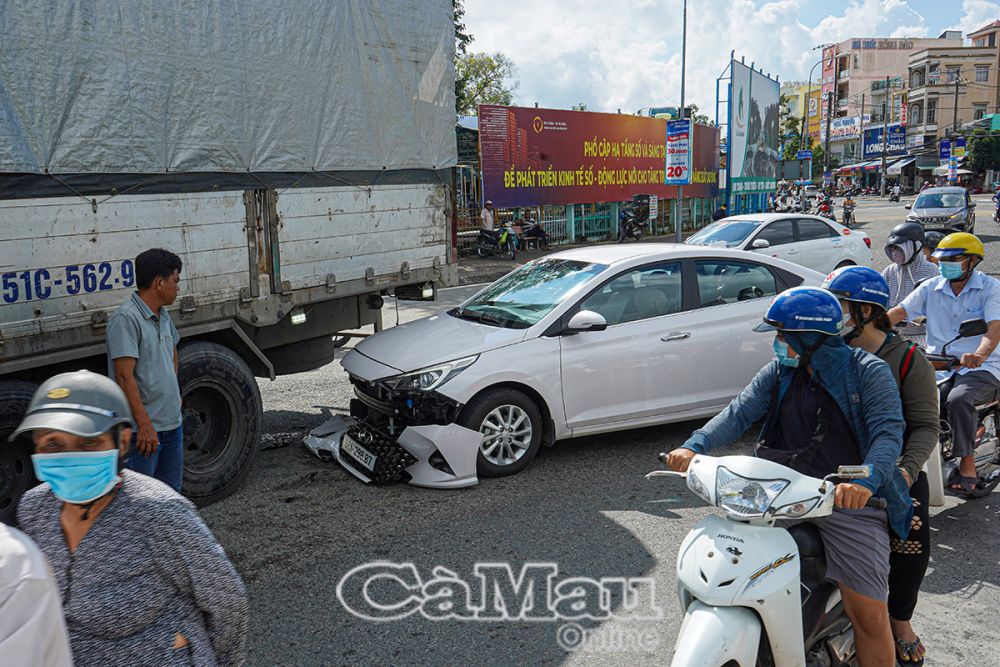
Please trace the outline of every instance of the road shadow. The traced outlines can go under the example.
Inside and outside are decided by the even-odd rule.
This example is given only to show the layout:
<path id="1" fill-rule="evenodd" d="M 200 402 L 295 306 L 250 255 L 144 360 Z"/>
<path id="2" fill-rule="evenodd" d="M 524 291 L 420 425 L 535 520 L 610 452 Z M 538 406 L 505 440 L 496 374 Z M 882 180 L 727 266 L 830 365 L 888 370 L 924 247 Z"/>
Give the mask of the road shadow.
<path id="1" fill-rule="evenodd" d="M 1000 589 L 1000 570 L 997 566 L 1000 545 L 1000 493 L 994 493 L 984 498 L 962 502 L 931 516 L 932 549 L 931 570 L 925 578 L 921 590 L 938 594 L 958 593 L 961 598 L 971 598 L 985 588 Z"/>

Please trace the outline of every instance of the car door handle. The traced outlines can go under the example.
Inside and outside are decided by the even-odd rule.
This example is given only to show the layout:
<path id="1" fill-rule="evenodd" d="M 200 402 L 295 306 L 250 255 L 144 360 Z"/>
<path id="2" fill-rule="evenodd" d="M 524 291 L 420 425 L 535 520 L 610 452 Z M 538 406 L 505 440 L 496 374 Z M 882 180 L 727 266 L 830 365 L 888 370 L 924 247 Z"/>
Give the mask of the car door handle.
<path id="1" fill-rule="evenodd" d="M 680 340 L 685 339 L 690 337 L 690 332 L 673 332 L 665 336 L 661 337 L 661 341 L 666 342 Z"/>

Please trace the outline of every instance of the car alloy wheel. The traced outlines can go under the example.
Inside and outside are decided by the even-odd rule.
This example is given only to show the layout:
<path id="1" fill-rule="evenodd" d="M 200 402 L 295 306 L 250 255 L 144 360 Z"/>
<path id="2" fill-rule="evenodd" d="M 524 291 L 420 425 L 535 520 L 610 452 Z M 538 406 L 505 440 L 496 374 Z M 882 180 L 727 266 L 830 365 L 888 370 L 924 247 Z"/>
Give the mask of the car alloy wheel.
<path id="1" fill-rule="evenodd" d="M 480 428 L 483 440 L 480 446 L 483 457 L 490 463 L 497 466 L 506 466 L 516 463 L 526 454 L 532 442 L 533 433 L 531 420 L 526 412 L 519 406 L 507 404 L 496 407 L 484 419 Z"/>

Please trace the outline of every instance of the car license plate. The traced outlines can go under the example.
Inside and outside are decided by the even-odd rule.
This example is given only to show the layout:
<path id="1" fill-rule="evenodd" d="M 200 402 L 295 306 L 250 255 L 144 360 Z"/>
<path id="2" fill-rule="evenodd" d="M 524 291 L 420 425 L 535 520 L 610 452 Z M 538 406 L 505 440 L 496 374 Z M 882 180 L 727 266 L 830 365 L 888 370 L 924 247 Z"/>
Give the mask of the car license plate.
<path id="1" fill-rule="evenodd" d="M 377 459 L 376 455 L 366 449 L 347 435 L 344 435 L 341 447 L 344 452 L 348 454 L 363 465 L 370 471 L 374 472 Z"/>

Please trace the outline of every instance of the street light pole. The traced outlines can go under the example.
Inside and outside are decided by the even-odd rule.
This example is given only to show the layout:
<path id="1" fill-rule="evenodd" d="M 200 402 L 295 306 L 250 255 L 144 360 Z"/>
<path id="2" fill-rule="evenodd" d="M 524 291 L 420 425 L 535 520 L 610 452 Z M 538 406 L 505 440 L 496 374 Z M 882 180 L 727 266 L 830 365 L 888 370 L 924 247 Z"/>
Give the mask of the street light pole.
<path id="1" fill-rule="evenodd" d="M 683 120 L 686 114 L 685 103 L 685 80 L 686 58 L 686 32 L 687 0 L 683 0 L 682 25 L 682 51 L 681 78 L 680 109 L 681 119 Z M 675 223 L 675 240 L 678 244 L 682 242 L 683 189 L 683 185 L 678 185 L 677 209 L 678 213 Z M 693 136 L 693 117 L 689 123 L 689 131 Z M 688 136 L 689 146 L 691 145 L 692 137 Z"/>

